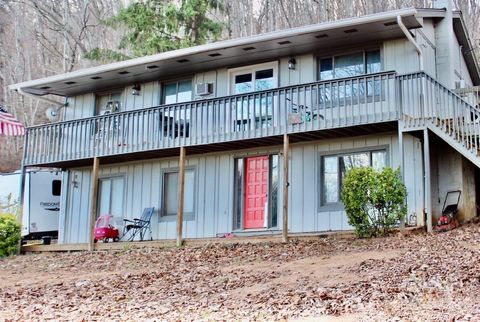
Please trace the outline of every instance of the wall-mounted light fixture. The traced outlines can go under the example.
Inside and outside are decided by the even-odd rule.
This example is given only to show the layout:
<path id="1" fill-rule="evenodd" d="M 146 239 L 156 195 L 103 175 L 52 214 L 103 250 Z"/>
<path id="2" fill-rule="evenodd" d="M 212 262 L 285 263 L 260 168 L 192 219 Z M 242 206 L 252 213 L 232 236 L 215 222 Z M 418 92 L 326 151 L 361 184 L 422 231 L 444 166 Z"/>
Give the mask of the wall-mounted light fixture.
<path id="1" fill-rule="evenodd" d="M 72 176 L 71 184 L 73 188 L 78 188 L 79 184 L 78 179 L 78 177 L 76 173 Z"/>
<path id="2" fill-rule="evenodd" d="M 140 95 L 141 87 L 139 84 L 135 84 L 132 88 L 132 95 L 137 96 L 139 96 Z"/>
<path id="3" fill-rule="evenodd" d="M 288 64 L 288 69 L 291 70 L 295 70 L 296 62 L 295 57 L 294 59 L 293 57 L 289 59 Z"/>
<path id="4" fill-rule="evenodd" d="M 60 116 L 60 113 L 59 113 L 61 109 L 68 106 L 68 102 L 65 102 L 64 104 L 57 107 L 51 107 L 47 108 L 46 113 L 47 118 L 52 122 L 57 122 Z"/>

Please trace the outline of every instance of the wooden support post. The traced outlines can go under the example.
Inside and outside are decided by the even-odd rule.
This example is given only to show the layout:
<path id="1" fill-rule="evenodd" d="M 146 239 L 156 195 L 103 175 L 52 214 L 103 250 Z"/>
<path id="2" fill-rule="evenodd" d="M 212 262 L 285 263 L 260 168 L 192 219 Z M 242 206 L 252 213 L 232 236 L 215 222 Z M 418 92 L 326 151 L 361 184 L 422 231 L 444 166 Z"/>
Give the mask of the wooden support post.
<path id="1" fill-rule="evenodd" d="M 26 168 L 25 164 L 28 140 L 28 131 L 24 138 L 23 152 L 22 156 L 21 167 L 20 184 L 19 199 L 19 209 L 17 214 L 16 215 L 19 222 L 21 228 L 21 232 L 23 232 L 24 226 L 23 228 L 24 206 L 25 193 L 26 173 Z M 18 245 L 18 253 L 20 253 L 21 249 L 21 244 L 22 242 L 20 238 Z"/>
<path id="2" fill-rule="evenodd" d="M 21 228 L 23 231 L 23 216 L 24 204 L 25 194 L 26 174 L 26 168 L 23 164 L 22 160 L 20 179 L 19 203 L 19 211 L 18 216 L 17 218 L 22 228 Z"/>
<path id="3" fill-rule="evenodd" d="M 429 145 L 429 140 L 428 129 L 423 129 L 423 137 L 424 143 L 423 141 L 424 153 L 424 189 L 425 189 L 424 193 L 425 211 L 427 215 L 426 220 L 427 220 L 426 225 L 428 232 L 432 232 L 432 220 L 431 185 L 431 179 Z"/>
<path id="4" fill-rule="evenodd" d="M 181 247 L 183 243 L 183 230 L 184 200 L 184 196 L 185 160 L 185 153 L 186 155 L 185 147 L 181 146 L 180 149 L 179 172 L 178 177 L 178 204 L 177 227 L 177 235 L 176 246 Z"/>
<path id="5" fill-rule="evenodd" d="M 89 248 L 88 246 L 89 251 L 94 251 L 94 228 L 97 215 L 97 207 L 98 185 L 99 163 L 99 158 L 94 156 L 94 160 L 91 178 L 90 200 L 89 233 Z"/>
<path id="6" fill-rule="evenodd" d="M 283 160 L 283 220 L 282 235 L 282 239 L 284 243 L 288 242 L 288 204 L 289 172 L 289 139 L 288 134 L 284 134 Z"/>
<path id="7" fill-rule="evenodd" d="M 405 183 L 404 168 L 404 154 L 403 133 L 403 121 L 399 120 L 401 121 L 398 121 L 398 137 L 399 151 L 400 171 L 402 182 Z M 400 228 L 404 230 L 405 226 L 406 219 L 404 216 L 400 221 Z M 407 202 L 406 199 L 405 202 Z"/>
<path id="8" fill-rule="evenodd" d="M 21 233 L 23 233 L 24 225 L 23 227 L 24 209 L 25 190 L 26 174 L 26 168 L 24 164 L 23 158 L 21 168 L 20 183 L 19 200 L 19 205 L 16 216 L 21 228 Z M 21 251 L 22 241 L 21 237 L 18 243 L 17 251 L 18 255 Z"/>

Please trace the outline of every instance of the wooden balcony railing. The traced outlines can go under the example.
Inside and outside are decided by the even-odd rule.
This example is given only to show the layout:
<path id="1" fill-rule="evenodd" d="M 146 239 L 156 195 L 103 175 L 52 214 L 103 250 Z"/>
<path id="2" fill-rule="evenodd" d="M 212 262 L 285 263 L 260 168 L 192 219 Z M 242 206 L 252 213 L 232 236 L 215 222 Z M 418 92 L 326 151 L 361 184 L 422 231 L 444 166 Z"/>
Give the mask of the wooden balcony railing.
<path id="1" fill-rule="evenodd" d="M 111 155 L 156 150 L 175 147 L 209 144 L 281 135 L 285 133 L 291 133 L 313 131 L 397 120 L 399 116 L 397 105 L 397 81 L 395 72 L 379 73 L 279 88 L 251 93 L 154 107 L 44 125 L 27 128 L 25 159 L 25 165 L 37 165 Z"/>
<path id="2" fill-rule="evenodd" d="M 449 89 L 424 72 L 420 72 L 397 76 L 397 81 L 399 84 L 401 119 L 403 123 L 403 127 L 408 130 L 419 128 L 424 128 L 428 126 L 432 129 L 436 129 L 445 134 L 451 139 L 458 143 L 457 148 L 464 149 L 476 157 L 480 154 L 480 109 L 478 108 L 480 101 L 479 97 L 466 93 L 461 96 L 454 91 Z"/>

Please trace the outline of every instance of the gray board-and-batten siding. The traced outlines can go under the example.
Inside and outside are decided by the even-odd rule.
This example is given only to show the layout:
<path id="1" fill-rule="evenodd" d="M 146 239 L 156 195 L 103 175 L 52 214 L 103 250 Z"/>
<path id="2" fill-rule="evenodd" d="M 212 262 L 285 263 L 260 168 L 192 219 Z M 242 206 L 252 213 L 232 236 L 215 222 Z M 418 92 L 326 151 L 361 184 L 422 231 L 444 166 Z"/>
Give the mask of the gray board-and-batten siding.
<path id="1" fill-rule="evenodd" d="M 398 148 L 398 139 L 396 133 L 293 144 L 291 148 L 290 158 L 289 217 L 289 232 L 298 233 L 345 230 L 351 229 L 344 212 L 341 207 L 323 207 L 319 202 L 321 185 L 320 180 L 320 161 L 323 155 L 382 148 L 387 150 L 387 163 L 393 167 L 399 167 Z M 194 215 L 185 217 L 183 233 L 184 238 L 195 238 L 214 237 L 218 234 L 232 232 L 234 228 L 234 169 L 235 159 L 255 155 L 277 154 L 281 153 L 281 146 L 267 148 L 189 156 L 187 156 L 186 167 L 195 171 L 194 193 Z M 161 217 L 162 205 L 162 177 L 164 172 L 178 169 L 178 158 L 167 158 L 100 166 L 100 178 L 115 176 L 123 176 L 125 181 L 124 194 L 124 218 L 139 217 L 144 207 L 156 207 L 152 222 L 152 239 L 174 239 L 176 235 L 176 221 Z M 63 194 L 60 223 L 60 242 L 65 244 L 88 242 L 88 226 L 89 192 L 91 181 L 91 167 L 71 169 L 64 174 Z M 408 193 L 408 215 L 419 213 L 423 207 L 422 162 L 421 142 L 416 138 L 407 134 L 404 138 L 405 169 L 404 175 Z M 281 218 L 282 195 L 280 191 L 277 201 L 278 218 Z M 282 157 L 279 157 L 279 187 L 282 187 Z M 281 230 L 281 220 L 278 220 L 278 227 L 272 231 Z"/>

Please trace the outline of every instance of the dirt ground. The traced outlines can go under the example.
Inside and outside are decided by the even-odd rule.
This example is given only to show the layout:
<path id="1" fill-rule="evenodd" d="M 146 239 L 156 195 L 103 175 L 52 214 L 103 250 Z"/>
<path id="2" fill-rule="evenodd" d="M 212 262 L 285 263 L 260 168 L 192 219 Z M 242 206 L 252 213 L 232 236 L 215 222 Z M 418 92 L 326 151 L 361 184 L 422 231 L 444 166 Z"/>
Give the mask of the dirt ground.
<path id="1" fill-rule="evenodd" d="M 120 251 L 29 254 L 0 260 L 0 320 L 13 321 L 39 320 L 98 321 L 213 321 L 287 320 L 293 321 L 480 321 L 480 224 L 471 224 L 453 231 L 434 235 L 416 233 L 369 240 L 324 238 L 306 241 L 293 241 L 288 244 L 274 243 L 252 244 L 209 244 L 201 247 L 176 249 L 125 249 Z"/>

